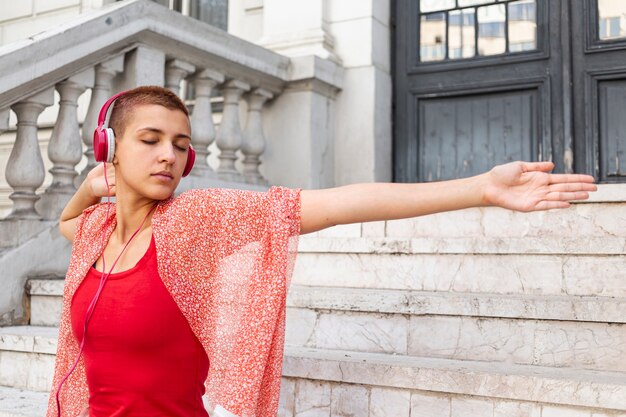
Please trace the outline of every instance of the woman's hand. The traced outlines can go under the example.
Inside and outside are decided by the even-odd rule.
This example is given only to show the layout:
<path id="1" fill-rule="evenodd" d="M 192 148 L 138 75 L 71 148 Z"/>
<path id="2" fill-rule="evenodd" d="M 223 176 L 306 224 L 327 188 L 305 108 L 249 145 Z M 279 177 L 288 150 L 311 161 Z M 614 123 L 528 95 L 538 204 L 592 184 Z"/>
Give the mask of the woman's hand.
<path id="1" fill-rule="evenodd" d="M 89 417 L 89 406 L 85 407 L 77 417 Z"/>
<path id="2" fill-rule="evenodd" d="M 106 171 L 108 184 L 110 189 L 110 194 L 107 189 L 106 180 L 105 182 L 103 163 L 98 163 L 98 165 L 91 170 L 87 175 L 86 179 L 88 188 L 94 197 L 105 197 L 108 195 L 115 196 L 115 172 L 113 164 L 109 163 L 106 163 Z"/>
<path id="3" fill-rule="evenodd" d="M 570 201 L 588 199 L 588 192 L 597 190 L 593 176 L 578 174 L 552 174 L 548 173 L 554 168 L 553 162 L 513 162 L 496 166 L 487 173 L 484 191 L 484 199 L 486 204 L 524 212 L 561 208 L 566 208 L 570 206 Z"/>

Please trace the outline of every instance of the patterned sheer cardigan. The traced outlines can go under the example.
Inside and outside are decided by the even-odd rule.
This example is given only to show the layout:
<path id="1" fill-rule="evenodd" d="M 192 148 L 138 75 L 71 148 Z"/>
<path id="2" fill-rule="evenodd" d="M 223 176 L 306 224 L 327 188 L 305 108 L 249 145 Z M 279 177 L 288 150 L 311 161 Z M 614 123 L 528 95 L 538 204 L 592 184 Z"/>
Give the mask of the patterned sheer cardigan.
<path id="1" fill-rule="evenodd" d="M 286 293 L 296 258 L 300 223 L 300 190 L 272 186 L 266 193 L 231 189 L 191 190 L 159 203 L 153 215 L 152 226 L 157 252 L 158 271 L 166 287 L 188 321 L 192 330 L 205 349 L 210 363 L 210 370 L 205 384 L 211 416 L 267 417 L 277 415 L 283 357 Z M 72 333 L 70 319 L 70 302 L 85 275 L 103 251 L 102 242 L 107 241 L 116 224 L 114 203 L 102 203 L 87 208 L 78 219 L 70 264 L 66 276 L 59 336 L 53 383 L 46 417 L 57 416 L 55 394 L 59 383 L 71 367 L 79 351 L 79 344 Z M 76 417 L 88 403 L 88 391 L 83 359 L 62 387 L 60 397 L 62 417 Z M 111 204 L 107 219 L 106 204 Z"/>

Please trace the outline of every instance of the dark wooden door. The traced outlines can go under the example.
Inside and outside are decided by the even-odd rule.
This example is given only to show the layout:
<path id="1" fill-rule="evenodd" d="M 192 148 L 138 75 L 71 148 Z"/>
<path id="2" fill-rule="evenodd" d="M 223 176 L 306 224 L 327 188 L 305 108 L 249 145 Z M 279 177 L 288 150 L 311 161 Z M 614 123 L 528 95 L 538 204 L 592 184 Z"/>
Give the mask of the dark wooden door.
<path id="1" fill-rule="evenodd" d="M 621 0 L 397 0 L 394 5 L 395 27 L 394 112 L 394 180 L 400 182 L 430 181 L 464 177 L 484 172 L 496 164 L 516 160 L 553 160 L 557 172 L 590 172 L 603 181 L 620 181 L 619 167 L 611 163 L 611 157 L 618 162 L 625 142 L 616 136 L 625 117 L 617 118 L 616 101 L 623 100 L 626 82 L 619 81 L 626 65 L 622 50 L 617 55 L 618 41 L 590 41 L 588 34 L 599 34 L 598 2 L 616 2 L 626 6 Z M 581 76 L 587 70 L 600 77 L 596 86 L 588 75 Z M 590 104 L 593 94 L 598 94 L 595 105 Z"/>
<path id="2" fill-rule="evenodd" d="M 573 104 L 575 136 L 575 165 L 605 183 L 626 182 L 626 0 L 579 0 L 572 2 L 572 43 Z"/>

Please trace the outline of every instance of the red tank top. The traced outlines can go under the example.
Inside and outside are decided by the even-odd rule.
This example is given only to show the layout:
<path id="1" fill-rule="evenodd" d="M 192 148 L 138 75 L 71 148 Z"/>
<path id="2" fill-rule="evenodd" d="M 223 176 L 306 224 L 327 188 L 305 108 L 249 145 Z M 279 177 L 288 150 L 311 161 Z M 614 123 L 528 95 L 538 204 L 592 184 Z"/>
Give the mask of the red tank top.
<path id="1" fill-rule="evenodd" d="M 87 330 L 87 336 L 83 353 L 89 390 L 90 417 L 113 417 L 130 416 L 134 417 L 177 416 L 208 417 L 201 398 L 205 391 L 204 383 L 209 369 L 209 363 L 206 353 L 160 278 L 157 268 L 155 242 L 153 237 L 149 248 L 141 260 L 131 269 L 110 275 L 102 292 Z M 71 319 L 73 332 L 78 341 L 82 340 L 85 312 L 99 285 L 101 273 L 92 267 L 76 292 L 71 305 Z"/>

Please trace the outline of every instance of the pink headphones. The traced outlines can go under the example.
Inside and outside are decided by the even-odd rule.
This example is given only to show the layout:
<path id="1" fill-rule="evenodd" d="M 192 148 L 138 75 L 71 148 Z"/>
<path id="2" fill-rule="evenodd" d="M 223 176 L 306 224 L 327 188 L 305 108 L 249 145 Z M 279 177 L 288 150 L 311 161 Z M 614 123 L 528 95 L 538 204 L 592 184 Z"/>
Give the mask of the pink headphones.
<path id="1" fill-rule="evenodd" d="M 94 132 L 93 144 L 95 161 L 99 162 L 112 162 L 115 150 L 115 136 L 112 129 L 104 126 L 109 108 L 115 100 L 127 92 L 121 92 L 114 95 L 106 101 L 100 111 L 98 118 L 98 126 Z M 192 146 L 189 145 L 187 161 L 182 176 L 185 177 L 191 172 L 195 159 L 195 152 Z"/>

